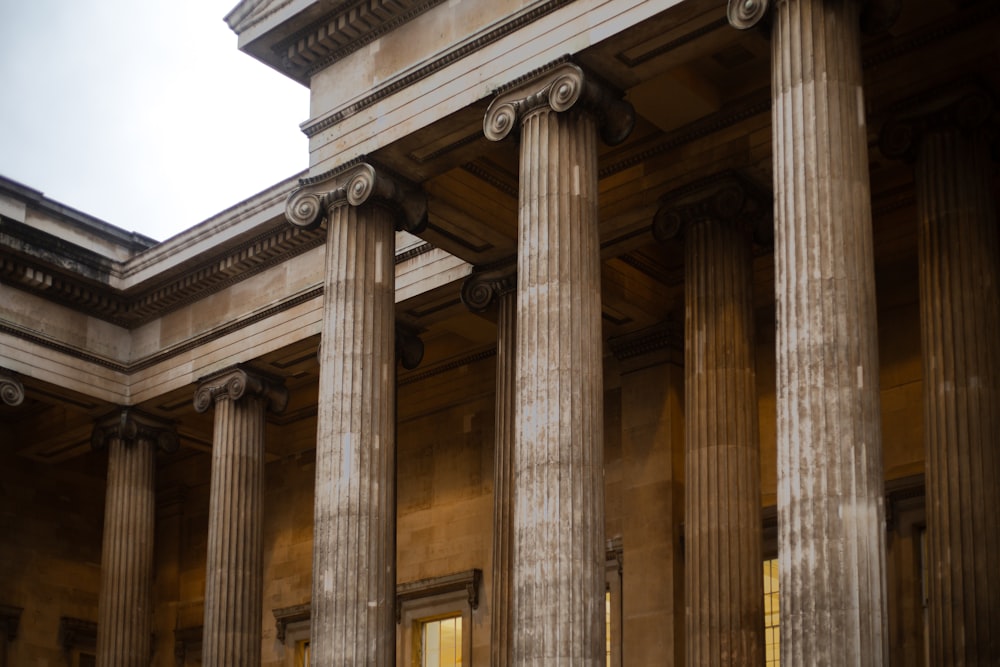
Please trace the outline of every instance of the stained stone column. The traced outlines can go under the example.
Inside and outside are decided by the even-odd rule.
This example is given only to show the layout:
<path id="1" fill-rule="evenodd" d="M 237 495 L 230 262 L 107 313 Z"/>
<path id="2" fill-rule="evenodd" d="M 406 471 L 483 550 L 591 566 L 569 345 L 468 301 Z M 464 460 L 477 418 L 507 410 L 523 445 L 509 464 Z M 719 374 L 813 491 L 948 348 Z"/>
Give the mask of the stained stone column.
<path id="1" fill-rule="evenodd" d="M 602 360 L 600 266 L 597 209 L 597 128 L 602 124 L 606 141 L 623 141 L 632 127 L 632 109 L 571 63 L 563 62 L 503 89 L 487 110 L 483 129 L 490 140 L 500 140 L 518 126 L 520 145 L 515 427 L 514 450 L 514 528 L 513 663 L 519 665 L 601 665 L 604 661 L 604 517 Z"/>
<path id="2" fill-rule="evenodd" d="M 92 435 L 92 447 L 108 447 L 108 467 L 97 628 L 97 667 L 135 667 L 149 665 L 151 658 L 151 597 L 155 506 L 155 450 L 175 451 L 178 443 L 175 432 L 167 424 L 129 408 L 123 408 L 97 424 Z"/>
<path id="3" fill-rule="evenodd" d="M 312 664 L 318 667 L 366 665 L 385 667 L 395 664 L 395 495 L 394 474 L 395 450 L 394 229 L 420 230 L 427 218 L 424 195 L 382 169 L 357 160 L 331 172 L 302 180 L 300 187 L 289 196 L 285 216 L 294 224 L 307 227 L 327 223 L 326 270 L 320 361 L 310 649 Z"/>
<path id="4" fill-rule="evenodd" d="M 1000 541 L 1000 358 L 997 348 L 997 333 L 1000 329 L 1000 255 L 997 212 L 992 188 L 987 121 L 993 111 L 993 102 L 984 90 L 965 87 L 915 101 L 881 132 L 882 153 L 914 159 L 917 202 L 925 448 L 926 456 L 927 573 L 929 585 L 930 663 L 936 665 L 1000 665 L 1000 576 L 996 567 Z"/>
<path id="5" fill-rule="evenodd" d="M 202 379 L 194 398 L 194 407 L 199 413 L 215 407 L 210 495 L 202 658 L 203 665 L 259 665 L 261 661 L 261 638 L 263 571 L 263 515 L 262 508 L 265 458 L 265 410 L 281 412 L 288 401 L 281 379 L 242 367 L 233 367 Z"/>
<path id="6" fill-rule="evenodd" d="M 686 665 L 758 665 L 763 663 L 763 591 L 761 571 L 761 512 L 759 446 L 755 374 L 750 221 L 763 217 L 770 224 L 766 209 L 772 203 L 749 182 L 732 173 L 694 183 L 683 192 L 665 197 L 654 221 L 654 234 L 659 241 L 683 235 L 685 247 L 685 583 L 687 647 Z"/>
<path id="7" fill-rule="evenodd" d="M 805 664 L 878 665 L 887 662 L 885 538 L 875 295 L 867 146 L 860 52 L 859 0 L 791 0 L 776 3 L 772 23 L 772 107 L 775 213 L 777 432 L 781 650 L 782 667 Z M 730 1 L 730 17 L 738 15 L 764 3 Z"/>
<path id="8" fill-rule="evenodd" d="M 491 667 L 507 667 L 511 664 L 512 624 L 512 600 L 514 552 L 513 548 L 514 526 L 514 444 L 515 404 L 516 272 L 510 267 L 504 270 L 472 275 L 463 285 L 462 300 L 472 312 L 483 312 L 495 301 L 497 309 L 497 353 L 495 419 L 494 484 L 491 605 Z"/>
<path id="9" fill-rule="evenodd" d="M 0 368 L 0 400 L 4 405 L 13 406 L 19 405 L 23 402 L 25 394 L 23 385 L 13 373 L 4 369 Z"/>

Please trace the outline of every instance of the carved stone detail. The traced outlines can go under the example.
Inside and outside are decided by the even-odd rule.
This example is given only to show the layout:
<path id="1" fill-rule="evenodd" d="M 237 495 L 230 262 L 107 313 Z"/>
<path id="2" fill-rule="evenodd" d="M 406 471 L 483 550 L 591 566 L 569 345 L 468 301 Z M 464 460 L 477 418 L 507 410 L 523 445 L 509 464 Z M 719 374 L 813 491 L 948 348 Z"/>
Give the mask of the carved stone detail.
<path id="1" fill-rule="evenodd" d="M 879 149 L 885 157 L 904 159 L 911 162 L 915 161 L 919 152 L 922 139 L 928 131 L 950 127 L 959 130 L 972 130 L 986 125 L 992 116 L 995 106 L 993 98 L 985 88 L 976 84 L 968 84 L 946 90 L 935 90 L 919 98 L 911 99 L 900 105 L 905 108 L 884 124 L 879 136 Z"/>
<path id="2" fill-rule="evenodd" d="M 416 369 L 422 361 L 424 353 L 424 345 L 416 330 L 409 326 L 397 323 L 395 329 L 395 346 L 397 359 L 404 369 L 409 370 Z"/>
<path id="3" fill-rule="evenodd" d="M 501 141 L 532 112 L 546 108 L 559 112 L 567 111 L 578 104 L 594 114 L 597 118 L 602 140 L 609 145 L 617 145 L 626 139 L 634 126 L 635 116 L 632 106 L 621 99 L 621 95 L 574 63 L 563 60 L 532 73 L 521 79 L 512 83 L 509 89 L 501 89 L 487 110 L 484 120 L 484 133 L 490 141 Z"/>
<path id="4" fill-rule="evenodd" d="M 767 243 L 773 238 L 772 225 L 773 204 L 771 194 L 749 179 L 736 172 L 726 172 L 698 181 L 662 197 L 652 225 L 653 237 L 662 242 L 682 237 L 689 225 L 709 219 L 721 222 L 743 225 L 758 242 Z"/>
<path id="5" fill-rule="evenodd" d="M 25 395 L 23 384 L 17 378 L 13 373 L 4 369 L 0 369 L 0 402 L 9 406 L 15 406 L 19 405 L 23 402 Z"/>
<path id="6" fill-rule="evenodd" d="M 769 14 L 770 8 L 770 0 L 729 0 L 727 8 L 727 17 L 731 26 L 740 30 L 744 30 L 752 28 L 756 26 Z"/>
<path id="7" fill-rule="evenodd" d="M 281 642 L 285 641 L 288 625 L 303 621 L 310 620 L 311 604 L 308 602 L 302 604 L 288 607 L 272 609 L 272 613 L 275 619 L 276 635 L 277 640 Z"/>
<path id="8" fill-rule="evenodd" d="M 397 231 L 405 231 L 416 234 L 422 231 L 427 221 L 426 197 L 418 187 L 386 169 L 359 158 L 333 170 L 311 177 L 301 179 L 299 187 L 292 191 L 286 204 L 286 219 L 296 226 L 312 229 L 322 224 L 326 219 L 331 208 L 342 205 L 359 206 L 370 201 L 387 205 L 397 213 L 395 225 Z"/>
<path id="9" fill-rule="evenodd" d="M 239 365 L 235 365 L 201 379 L 201 383 L 195 394 L 194 407 L 197 412 L 203 413 L 218 400 L 227 399 L 235 401 L 248 394 L 260 396 L 266 400 L 268 408 L 275 413 L 281 413 L 287 405 L 288 395 L 281 378 Z"/>
<path id="10" fill-rule="evenodd" d="M 121 440 L 124 445 L 131 446 L 143 439 L 154 444 L 157 448 L 165 452 L 173 452 L 177 450 L 179 443 L 176 431 L 171 424 L 129 407 L 125 408 L 110 414 L 96 424 L 91 439 L 91 448 L 98 449 L 105 447 L 110 439 L 116 438 Z"/>
<path id="11" fill-rule="evenodd" d="M 511 264 L 499 269 L 476 271 L 469 276 L 463 284 L 461 291 L 461 301 L 471 312 L 478 313 L 485 312 L 491 304 L 505 294 L 512 293 L 516 288 L 517 280 L 516 265 Z"/>

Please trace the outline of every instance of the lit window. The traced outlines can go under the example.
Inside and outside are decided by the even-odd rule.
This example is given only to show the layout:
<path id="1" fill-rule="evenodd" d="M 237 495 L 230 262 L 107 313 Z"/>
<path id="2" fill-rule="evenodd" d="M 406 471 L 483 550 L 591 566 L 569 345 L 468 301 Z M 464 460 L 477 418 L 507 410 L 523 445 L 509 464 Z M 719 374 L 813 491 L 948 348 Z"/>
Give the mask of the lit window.
<path id="1" fill-rule="evenodd" d="M 462 617 L 459 613 L 441 618 L 418 620 L 419 632 L 415 633 L 418 638 L 419 644 L 414 652 L 419 661 L 417 667 L 460 667 L 462 663 Z"/>
<path id="2" fill-rule="evenodd" d="M 310 663 L 310 643 L 308 639 L 297 641 L 295 651 L 295 663 L 296 667 L 309 667 Z"/>
<path id="3" fill-rule="evenodd" d="M 608 589 L 605 596 L 606 616 L 606 663 L 607 667 L 611 667 L 612 646 L 611 635 L 612 631 L 611 610 L 611 593 Z"/>
<path id="4" fill-rule="evenodd" d="M 765 667 L 778 667 L 780 663 L 780 633 L 778 559 L 766 559 L 763 564 L 763 572 L 765 644 Z"/>

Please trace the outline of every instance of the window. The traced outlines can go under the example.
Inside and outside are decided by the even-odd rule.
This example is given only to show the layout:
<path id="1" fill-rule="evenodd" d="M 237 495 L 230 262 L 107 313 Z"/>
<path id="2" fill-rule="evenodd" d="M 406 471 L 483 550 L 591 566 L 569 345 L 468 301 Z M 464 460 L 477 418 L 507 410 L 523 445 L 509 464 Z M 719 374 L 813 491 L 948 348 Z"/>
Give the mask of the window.
<path id="1" fill-rule="evenodd" d="M 414 648 L 413 654 L 415 662 L 415 667 L 461 667 L 463 654 L 462 630 L 463 626 L 461 613 L 437 618 L 425 619 L 417 621 L 419 625 L 418 631 L 413 633 L 417 644 Z"/>
<path id="2" fill-rule="evenodd" d="M 310 643 L 308 639 L 300 640 L 296 643 L 294 662 L 295 667 L 309 667 L 310 663 Z"/>
<path id="3" fill-rule="evenodd" d="M 478 606 L 478 591 L 481 579 L 481 570 L 472 570 L 397 585 L 397 667 L 470 667 L 472 654 L 472 615 Z"/>
<path id="4" fill-rule="evenodd" d="M 606 663 L 607 667 L 621 667 L 622 663 L 622 577 L 623 555 L 620 538 L 609 540 L 606 551 L 605 581 L 606 587 L 605 599 Z"/>
<path id="5" fill-rule="evenodd" d="M 764 589 L 765 660 L 765 667 L 778 667 L 780 663 L 780 631 L 778 562 L 777 558 L 766 559 L 763 564 Z"/>

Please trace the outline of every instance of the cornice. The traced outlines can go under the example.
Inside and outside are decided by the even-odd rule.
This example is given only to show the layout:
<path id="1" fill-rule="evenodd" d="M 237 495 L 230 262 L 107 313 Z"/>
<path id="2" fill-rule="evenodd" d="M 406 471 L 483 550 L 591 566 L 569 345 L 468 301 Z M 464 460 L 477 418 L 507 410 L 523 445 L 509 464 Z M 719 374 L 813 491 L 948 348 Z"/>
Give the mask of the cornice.
<path id="1" fill-rule="evenodd" d="M 372 106 L 398 92 L 432 75 L 450 65 L 515 32 L 565 5 L 569 4 L 573 0 L 548 0 L 516 14 L 502 24 L 493 27 L 459 44 L 418 68 L 388 82 L 364 97 L 330 114 L 307 123 L 302 127 L 302 131 L 310 138 L 328 128 Z"/>

